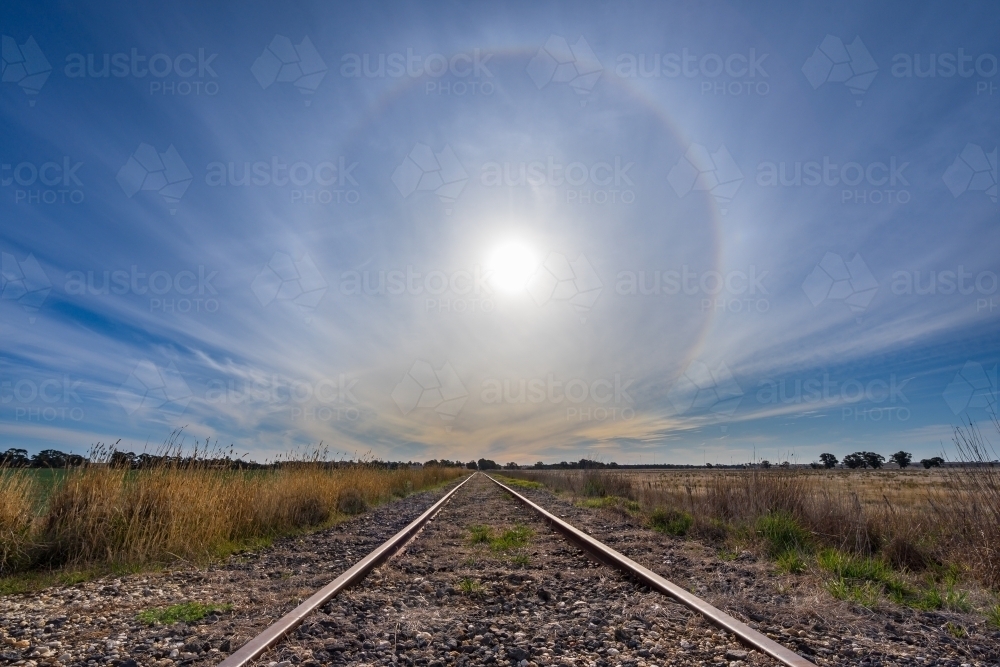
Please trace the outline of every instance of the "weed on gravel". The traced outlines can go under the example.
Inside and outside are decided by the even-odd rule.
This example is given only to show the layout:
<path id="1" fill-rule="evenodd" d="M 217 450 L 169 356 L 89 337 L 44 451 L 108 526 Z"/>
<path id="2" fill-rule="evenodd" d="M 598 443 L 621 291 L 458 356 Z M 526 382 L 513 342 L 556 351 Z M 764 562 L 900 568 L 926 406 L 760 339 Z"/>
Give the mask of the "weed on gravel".
<path id="1" fill-rule="evenodd" d="M 521 525 L 516 525 L 514 528 L 503 531 L 500 536 L 491 540 L 489 544 L 491 549 L 495 551 L 508 551 L 519 548 L 524 547 L 533 533 L 528 527 Z"/>
<path id="2" fill-rule="evenodd" d="M 986 614 L 987 624 L 1000 631 L 1000 603 L 987 609 Z"/>
<path id="3" fill-rule="evenodd" d="M 533 533 L 530 529 L 522 525 L 517 525 L 513 528 L 507 529 L 496 535 L 492 527 L 485 525 L 473 525 L 468 528 L 470 535 L 469 540 L 471 544 L 487 544 L 494 552 L 501 552 L 513 550 L 525 546 Z"/>
<path id="4" fill-rule="evenodd" d="M 463 577 L 459 582 L 459 590 L 462 594 L 473 596 L 480 595 L 483 591 L 482 585 L 477 581 L 469 577 Z"/>
<path id="5" fill-rule="evenodd" d="M 199 621 L 214 613 L 232 611 L 232 604 L 205 604 L 197 602 L 189 602 L 169 606 L 165 608 L 144 610 L 137 615 L 139 621 L 151 625 L 158 623 L 168 625 L 181 621 L 188 623 Z"/>
<path id="6" fill-rule="evenodd" d="M 544 484 L 540 483 L 540 482 L 508 477 L 501 475 L 493 475 L 495 479 L 508 486 L 525 489 L 539 489 L 544 488 Z"/>

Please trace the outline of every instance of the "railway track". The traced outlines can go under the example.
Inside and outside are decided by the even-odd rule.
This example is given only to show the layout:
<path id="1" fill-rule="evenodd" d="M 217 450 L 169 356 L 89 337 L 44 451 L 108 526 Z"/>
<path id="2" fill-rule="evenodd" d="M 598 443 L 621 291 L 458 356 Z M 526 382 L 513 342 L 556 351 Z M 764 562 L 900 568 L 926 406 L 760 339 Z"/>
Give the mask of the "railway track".
<path id="1" fill-rule="evenodd" d="M 402 530 L 224 660 L 220 667 L 239 667 L 287 663 L 443 665 L 447 663 L 518 665 L 605 664 L 680 661 L 807 667 L 813 663 L 577 529 L 485 473 L 476 473 L 463 481 Z"/>

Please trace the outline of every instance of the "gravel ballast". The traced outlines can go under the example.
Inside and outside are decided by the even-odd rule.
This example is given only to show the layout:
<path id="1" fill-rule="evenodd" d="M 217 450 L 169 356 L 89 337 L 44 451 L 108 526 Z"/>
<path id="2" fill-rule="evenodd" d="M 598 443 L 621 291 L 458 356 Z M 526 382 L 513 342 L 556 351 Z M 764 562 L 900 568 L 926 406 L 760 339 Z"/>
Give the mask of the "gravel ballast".
<path id="1" fill-rule="evenodd" d="M 702 618 L 659 594 L 635 584 L 610 568 L 594 563 L 520 504 L 484 477 L 471 480 L 405 550 L 369 576 L 361 585 L 337 597 L 309 619 L 284 643 L 262 658 L 261 665 L 358 665 L 391 664 L 428 666 L 493 664 L 529 666 L 570 665 L 624 665 L 640 667 L 664 664 L 774 665 L 772 659 L 742 647 L 729 636 L 707 625 Z M 472 543 L 473 528 L 487 525 L 495 539 L 506 531 L 531 532 L 524 545 L 510 548 Z"/>

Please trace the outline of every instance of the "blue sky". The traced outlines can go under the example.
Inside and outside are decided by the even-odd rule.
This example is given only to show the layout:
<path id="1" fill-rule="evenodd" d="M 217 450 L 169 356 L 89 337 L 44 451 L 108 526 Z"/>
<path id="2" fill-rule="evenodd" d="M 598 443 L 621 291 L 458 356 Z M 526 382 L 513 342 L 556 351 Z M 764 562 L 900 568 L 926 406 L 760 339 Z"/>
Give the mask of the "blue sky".
<path id="1" fill-rule="evenodd" d="M 597 458 L 622 462 L 730 463 L 759 458 L 808 462 L 824 452 L 911 450 L 918 458 L 939 453 L 960 420 L 984 420 L 997 398 L 1000 220 L 996 197 L 1000 88 L 1000 13 L 989 3 L 946 4 L 686 3 L 433 3 L 240 3 L 238 7 L 182 2 L 68 10 L 61 3 L 7 3 L 0 11 L 3 54 L 0 237 L 4 279 L 0 311 L 0 446 L 85 451 L 96 441 L 152 449 L 175 427 L 261 459 L 322 442 L 336 452 L 396 459 L 487 457 L 524 462 Z"/>

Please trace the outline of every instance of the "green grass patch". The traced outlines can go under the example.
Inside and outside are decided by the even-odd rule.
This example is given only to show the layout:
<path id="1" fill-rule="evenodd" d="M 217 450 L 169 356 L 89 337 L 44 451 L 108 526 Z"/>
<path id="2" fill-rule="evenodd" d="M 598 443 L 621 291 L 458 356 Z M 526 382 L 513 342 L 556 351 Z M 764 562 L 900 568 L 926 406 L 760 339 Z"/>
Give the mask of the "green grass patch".
<path id="1" fill-rule="evenodd" d="M 478 595 L 482 593 L 483 588 L 480 583 L 469 577 L 464 577 L 459 582 L 458 588 L 460 592 L 466 595 Z"/>
<path id="2" fill-rule="evenodd" d="M 489 544 L 491 549 L 495 551 L 507 551 L 525 546 L 532 535 L 532 531 L 525 526 L 518 525 L 513 528 L 503 531 L 500 536 L 490 540 Z"/>
<path id="3" fill-rule="evenodd" d="M 489 544 L 493 537 L 493 531 L 491 527 L 486 525 L 473 525 L 469 527 L 471 545 L 472 544 Z"/>
<path id="4" fill-rule="evenodd" d="M 791 574 L 798 574 L 806 570 L 806 563 L 802 556 L 798 551 L 790 550 L 779 556 L 776 561 L 777 566 L 780 571 Z"/>
<path id="5" fill-rule="evenodd" d="M 66 587 L 108 576 L 121 576 L 145 572 L 156 572 L 162 569 L 160 565 L 152 564 L 143 566 L 135 564 L 120 565 L 85 568 L 79 567 L 68 569 L 42 570 L 30 570 L 16 573 L 0 578 L 0 596 L 38 592 L 53 586 L 62 586 Z"/>
<path id="6" fill-rule="evenodd" d="M 525 546 L 533 533 L 528 527 L 521 525 L 502 531 L 498 536 L 492 527 L 485 525 L 473 525 L 468 528 L 470 535 L 469 542 L 474 545 L 479 544 L 488 545 L 491 550 L 500 552 L 513 550 Z"/>
<path id="7" fill-rule="evenodd" d="M 181 621 L 186 622 L 193 622 L 201 620 L 213 613 L 231 611 L 232 604 L 206 604 L 194 602 L 173 605 L 165 608 L 144 610 L 137 615 L 139 621 L 151 625 L 158 623 L 167 625 Z"/>
<path id="8" fill-rule="evenodd" d="M 861 557 L 833 549 L 824 549 L 817 556 L 817 564 L 823 569 L 843 578 L 875 581 L 880 582 L 887 581 L 895 577 L 891 567 L 881 560 Z"/>
<path id="9" fill-rule="evenodd" d="M 828 588 L 838 599 L 849 599 L 862 603 L 857 599 L 858 595 L 867 600 L 871 589 L 883 593 L 894 603 L 926 611 L 944 609 L 968 613 L 972 608 L 967 592 L 956 589 L 957 575 L 953 573 L 943 577 L 943 589 L 930 580 L 926 587 L 914 587 L 908 584 L 884 561 L 874 558 L 856 556 L 833 549 L 826 549 L 817 554 L 817 562 L 820 568 L 833 574 L 836 578 Z M 849 591 L 864 587 L 865 591 L 856 595 Z"/>
<path id="10" fill-rule="evenodd" d="M 725 562 L 730 562 L 736 560 L 740 553 L 739 549 L 731 549 L 724 547 L 717 550 L 717 557 L 721 560 Z"/>
<path id="11" fill-rule="evenodd" d="M 528 554 L 516 554 L 511 559 L 511 564 L 519 567 L 528 567 L 530 560 Z"/>
<path id="12" fill-rule="evenodd" d="M 987 623 L 994 628 L 1000 630 L 1000 603 L 987 609 L 986 614 Z"/>
<path id="13" fill-rule="evenodd" d="M 34 593 L 53 586 L 71 586 L 98 578 L 106 574 L 106 571 L 92 570 L 70 570 L 68 571 L 32 571 L 20 573 L 0 578 L 0 596 L 17 594 Z"/>
<path id="14" fill-rule="evenodd" d="M 769 556 L 776 558 L 791 551 L 804 552 L 808 551 L 811 544 L 811 536 L 809 532 L 800 526 L 790 514 L 783 512 L 776 512 L 760 517 L 755 524 L 756 535 L 764 540 Z"/>
<path id="15" fill-rule="evenodd" d="M 685 536 L 691 528 L 694 522 L 694 518 L 688 513 L 683 510 L 656 508 L 649 515 L 648 519 L 650 527 L 659 532 L 674 536 Z"/>
<path id="16" fill-rule="evenodd" d="M 500 475 L 493 475 L 497 480 L 509 486 L 526 489 L 543 489 L 545 485 L 540 482 L 515 478 L 508 477 Z"/>
<path id="17" fill-rule="evenodd" d="M 623 509 L 628 512 L 634 514 L 639 512 L 641 508 L 638 502 L 617 496 L 604 496 L 602 497 L 596 497 L 584 498 L 576 502 L 576 506 L 593 509 Z"/>
<path id="18" fill-rule="evenodd" d="M 947 622 L 945 625 L 945 630 L 955 638 L 958 639 L 964 638 L 969 635 L 963 626 L 955 624 L 951 622 Z"/>
<path id="19" fill-rule="evenodd" d="M 879 585 L 873 581 L 853 582 L 840 577 L 827 583 L 827 590 L 837 599 L 853 602 L 867 608 L 874 608 L 878 603 L 881 591 Z"/>

